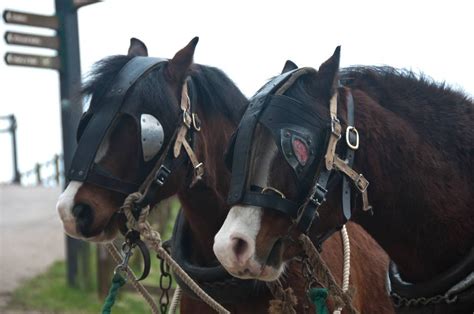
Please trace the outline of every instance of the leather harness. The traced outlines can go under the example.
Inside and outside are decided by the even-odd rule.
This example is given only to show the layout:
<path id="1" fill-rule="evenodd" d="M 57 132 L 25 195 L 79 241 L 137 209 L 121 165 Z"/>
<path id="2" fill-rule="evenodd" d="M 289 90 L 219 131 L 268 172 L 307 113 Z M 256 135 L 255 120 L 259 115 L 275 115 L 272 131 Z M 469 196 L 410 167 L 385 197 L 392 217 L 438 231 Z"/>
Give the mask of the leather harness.
<path id="1" fill-rule="evenodd" d="M 391 262 L 389 267 L 387 279 L 387 290 L 391 297 L 396 308 L 396 312 L 406 314 L 415 313 L 430 314 L 453 313 L 472 313 L 474 310 L 474 247 L 465 258 L 445 272 L 426 282 L 418 283 L 410 283 L 403 280 L 395 263 Z"/>
<path id="2" fill-rule="evenodd" d="M 229 205 L 244 204 L 273 209 L 283 213 L 290 217 L 301 232 L 307 233 L 314 221 L 320 219 L 317 210 L 325 201 L 331 176 L 337 172 L 344 174 L 343 185 L 343 210 L 345 219 L 349 221 L 351 214 L 351 181 L 363 196 L 363 210 L 370 210 L 367 195 L 368 182 L 363 176 L 352 169 L 354 154 L 359 144 L 359 137 L 354 125 L 354 102 L 349 89 L 345 89 L 349 124 L 346 130 L 346 157 L 342 160 L 336 153 L 336 146 L 342 134 L 342 127 L 337 116 L 337 90 L 330 102 L 330 122 L 313 112 L 308 112 L 308 105 L 283 94 L 301 77 L 316 71 L 311 68 L 300 68 L 282 74 L 274 78 L 265 85 L 251 98 L 250 103 L 227 150 L 227 162 L 232 165 L 232 177 L 228 201 Z M 298 190 L 307 192 L 309 187 L 309 193 L 300 195 L 300 202 L 289 200 L 279 191 L 271 187 L 256 187 L 249 184 L 248 180 L 252 140 L 258 122 L 269 130 L 279 150 L 293 169 L 298 180 Z M 309 154 L 308 158 L 303 164 L 295 158 L 288 139 L 306 147 Z M 330 235 L 326 234 L 321 237 L 319 244 Z M 320 149 L 320 147 L 327 147 L 326 151 Z M 324 165 L 319 162 L 324 157 Z"/>

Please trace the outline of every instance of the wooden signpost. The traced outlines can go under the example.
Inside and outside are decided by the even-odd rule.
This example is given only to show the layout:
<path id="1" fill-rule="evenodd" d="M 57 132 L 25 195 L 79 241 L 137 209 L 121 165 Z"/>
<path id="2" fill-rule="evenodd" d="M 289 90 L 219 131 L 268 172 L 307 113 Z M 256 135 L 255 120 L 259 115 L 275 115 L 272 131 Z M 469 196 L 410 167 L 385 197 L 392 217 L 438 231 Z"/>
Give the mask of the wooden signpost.
<path id="1" fill-rule="evenodd" d="M 6 31 L 4 38 L 8 44 L 34 47 L 39 48 L 53 49 L 57 51 L 57 56 L 49 56 L 7 52 L 3 58 L 7 65 L 40 68 L 58 70 L 60 78 L 60 97 L 63 147 L 64 173 L 68 173 L 76 145 L 75 131 L 82 114 L 82 102 L 75 96 L 79 95 L 81 84 L 80 57 L 77 12 L 78 8 L 101 1 L 99 0 L 55 0 L 56 14 L 51 16 L 8 10 L 3 11 L 3 20 L 8 24 L 22 25 L 52 29 L 56 31 L 56 36 L 43 36 L 32 34 Z M 66 237 L 67 272 L 68 283 L 72 286 L 86 287 L 90 285 L 90 275 L 88 266 L 90 262 L 90 250 L 87 243 Z M 67 186 L 67 180 L 64 181 Z"/>

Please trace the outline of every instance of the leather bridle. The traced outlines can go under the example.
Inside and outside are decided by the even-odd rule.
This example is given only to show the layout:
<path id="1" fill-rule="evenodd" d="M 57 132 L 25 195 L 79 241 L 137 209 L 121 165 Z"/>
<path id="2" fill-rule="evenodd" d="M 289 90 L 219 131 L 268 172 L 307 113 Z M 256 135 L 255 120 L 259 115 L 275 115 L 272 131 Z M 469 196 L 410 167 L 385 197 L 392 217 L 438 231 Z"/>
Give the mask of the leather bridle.
<path id="1" fill-rule="evenodd" d="M 176 130 L 165 147 L 143 149 L 145 162 L 155 165 L 153 169 L 143 183 L 126 181 L 111 174 L 94 160 L 98 150 L 119 115 L 124 114 L 130 115 L 140 122 L 143 118 L 144 114 L 152 117 L 159 123 L 155 112 L 151 109 L 138 108 L 136 102 L 126 102 L 129 92 L 136 83 L 148 75 L 153 70 L 168 60 L 164 59 L 147 57 L 135 57 L 126 63 L 117 75 L 109 88 L 95 101 L 107 103 L 100 106 L 96 106 L 84 114 L 78 128 L 78 145 L 68 175 L 69 180 L 91 183 L 112 191 L 127 195 L 137 191 L 149 190 L 156 193 L 157 188 L 161 187 L 173 170 L 178 168 L 184 159 L 177 159 L 183 146 L 195 170 L 193 182 L 200 179 L 204 173 L 203 164 L 199 163 L 192 148 L 194 131 L 200 131 L 200 123 L 197 113 L 193 112 L 193 108 L 189 93 L 192 83 L 190 78 L 183 83 L 180 105 L 182 113 L 181 119 Z M 160 137 L 161 143 L 164 139 L 164 135 L 154 132 Z M 151 151 L 154 156 L 147 156 L 146 153 Z M 150 195 L 145 194 L 147 200 L 151 201 Z M 156 138 L 148 138 L 148 140 L 156 140 Z M 170 149 L 173 144 L 175 149 Z M 144 139 L 142 135 L 142 147 Z"/>
<path id="2" fill-rule="evenodd" d="M 301 77 L 316 72 L 313 68 L 300 68 L 280 75 L 272 79 L 251 98 L 250 103 L 228 148 L 227 162 L 232 164 L 232 177 L 228 201 L 230 205 L 243 204 L 272 209 L 283 213 L 291 218 L 295 226 L 303 233 L 307 233 L 315 220 L 319 220 L 318 208 L 325 202 L 328 191 L 328 183 L 331 176 L 337 172 L 343 173 L 343 211 L 345 219 L 349 220 L 351 216 L 351 193 L 353 185 L 362 195 L 364 210 L 370 210 L 367 195 L 367 189 L 369 182 L 352 168 L 355 152 L 359 145 L 359 135 L 354 125 L 354 103 L 350 90 L 345 88 L 348 117 L 348 125 L 345 132 L 346 146 L 346 156 L 342 159 L 336 153 L 336 147 L 342 136 L 342 127 L 337 115 L 337 89 L 330 101 L 330 121 L 313 112 L 308 111 L 309 105 L 283 94 Z M 309 192 L 300 195 L 300 203 L 282 197 L 281 192 L 275 193 L 276 189 L 269 187 L 256 187 L 249 184 L 249 169 L 252 144 L 256 127 L 258 122 L 269 130 L 278 148 L 294 171 L 298 180 L 298 188 Z M 296 142 L 309 154 L 303 163 L 295 157 L 295 148 L 287 144 Z M 317 149 L 326 146 L 326 150 Z"/>

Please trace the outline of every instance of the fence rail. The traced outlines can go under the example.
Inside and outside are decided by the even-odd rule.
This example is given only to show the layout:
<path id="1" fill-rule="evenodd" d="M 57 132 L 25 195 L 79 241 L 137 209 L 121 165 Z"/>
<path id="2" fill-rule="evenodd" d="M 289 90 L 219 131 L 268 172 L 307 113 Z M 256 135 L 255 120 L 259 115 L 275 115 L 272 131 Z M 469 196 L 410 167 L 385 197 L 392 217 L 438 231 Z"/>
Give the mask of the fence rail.
<path id="1" fill-rule="evenodd" d="M 63 167 L 62 164 L 62 155 L 55 154 L 53 158 L 43 163 L 36 163 L 34 168 L 20 174 L 20 183 L 24 185 L 43 185 L 48 186 L 55 185 L 60 186 L 62 182 Z"/>

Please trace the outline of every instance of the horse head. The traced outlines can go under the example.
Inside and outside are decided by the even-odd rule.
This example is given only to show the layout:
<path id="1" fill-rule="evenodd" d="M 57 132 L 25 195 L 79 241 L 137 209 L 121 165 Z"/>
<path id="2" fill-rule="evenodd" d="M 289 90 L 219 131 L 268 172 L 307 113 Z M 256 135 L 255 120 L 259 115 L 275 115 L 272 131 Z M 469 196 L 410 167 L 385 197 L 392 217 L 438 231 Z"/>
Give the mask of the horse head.
<path id="1" fill-rule="evenodd" d="M 294 63 L 287 62 L 281 75 L 271 80 L 252 98 L 250 105 L 229 148 L 232 157 L 232 180 L 229 197 L 229 202 L 233 205 L 222 227 L 215 238 L 214 249 L 215 254 L 230 273 L 241 278 L 253 278 L 269 281 L 278 279 L 285 269 L 285 263 L 302 252 L 296 240 L 299 234 L 307 231 L 314 237 L 322 237 L 335 227 L 341 225 L 345 222 L 341 211 L 330 209 L 339 208 L 339 204 L 331 198 L 317 209 L 318 223 L 313 222 L 313 215 L 306 217 L 301 209 L 312 190 L 315 176 L 325 165 L 325 159 L 331 122 L 329 109 L 331 100 L 337 99 L 340 50 L 339 46 L 332 56 L 316 70 L 311 68 L 298 69 Z M 249 156 L 246 162 L 245 153 Z"/>
<path id="2" fill-rule="evenodd" d="M 184 84 L 193 60 L 194 51 L 198 41 L 197 36 L 185 47 L 176 53 L 172 59 L 153 59 L 148 57 L 147 46 L 137 39 L 132 39 L 127 55 L 119 55 L 106 58 L 98 62 L 83 90 L 90 98 L 90 106 L 83 116 L 78 128 L 78 145 L 69 174 L 70 182 L 58 200 L 57 209 L 66 233 L 72 237 L 94 241 L 108 241 L 115 237 L 119 228 L 123 224 L 124 216 L 119 213 L 119 208 L 128 194 L 137 190 L 171 143 L 176 130 L 180 122 L 181 112 L 180 104 L 182 100 Z M 172 174 L 152 203 L 174 194 L 175 188 L 185 174 L 183 166 Z M 181 154 L 178 159 L 187 158 Z"/>

